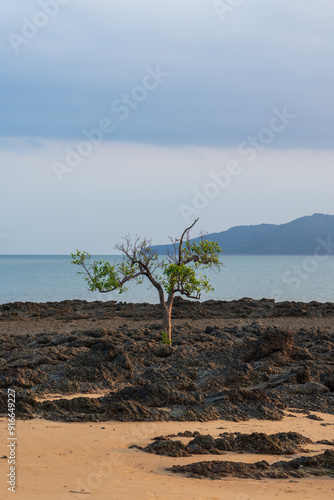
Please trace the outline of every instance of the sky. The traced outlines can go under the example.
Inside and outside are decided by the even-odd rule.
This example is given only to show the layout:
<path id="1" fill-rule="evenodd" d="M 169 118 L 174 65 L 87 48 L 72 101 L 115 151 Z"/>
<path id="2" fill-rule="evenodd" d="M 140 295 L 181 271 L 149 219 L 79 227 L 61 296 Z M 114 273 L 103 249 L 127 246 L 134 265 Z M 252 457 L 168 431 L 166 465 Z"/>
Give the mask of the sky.
<path id="1" fill-rule="evenodd" d="M 97 254 L 111 254 L 115 244 L 128 234 L 150 237 L 155 244 L 166 243 L 169 236 L 177 237 L 198 216 L 197 231 L 220 232 L 233 226 L 266 223 L 280 224 L 313 213 L 333 214 L 334 156 L 333 130 L 334 46 L 334 4 L 332 0 L 171 0 L 93 0 L 12 0 L 1 5 L 0 156 L 0 254 L 67 254 L 79 248 Z"/>

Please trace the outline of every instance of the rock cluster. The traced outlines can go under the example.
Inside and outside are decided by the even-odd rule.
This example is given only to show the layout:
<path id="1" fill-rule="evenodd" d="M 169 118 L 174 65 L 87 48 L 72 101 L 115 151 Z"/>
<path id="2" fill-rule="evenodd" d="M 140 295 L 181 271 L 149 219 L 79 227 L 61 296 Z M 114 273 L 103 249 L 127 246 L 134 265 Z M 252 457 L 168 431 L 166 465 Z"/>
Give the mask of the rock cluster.
<path id="1" fill-rule="evenodd" d="M 6 414 L 6 392 L 8 387 L 15 388 L 17 396 L 17 417 L 28 418 L 35 416 L 64 421 L 102 421 L 111 419 L 127 421 L 180 420 L 179 421 L 226 419 L 237 421 L 253 418 L 277 420 L 282 418 L 287 408 L 296 408 L 306 412 L 319 411 L 334 413 L 334 334 L 321 328 L 284 329 L 265 325 L 256 319 L 243 326 L 218 327 L 210 320 L 205 328 L 193 327 L 190 321 L 173 329 L 173 346 L 162 345 L 160 323 L 152 323 L 136 328 L 122 326 L 112 329 L 91 327 L 84 330 L 74 329 L 69 333 L 49 331 L 43 333 L 2 334 L 0 341 L 0 412 Z M 296 303 L 277 303 L 245 299 L 233 302 L 209 301 L 200 304 L 182 300 L 176 301 L 175 315 L 187 310 L 189 319 L 210 309 L 211 318 L 225 310 L 240 316 L 246 311 L 251 315 L 257 311 L 274 313 L 280 310 L 299 311 Z M 38 304 L 33 303 L 1 305 L 2 315 L 17 313 L 24 323 L 24 315 L 48 315 L 70 317 L 75 308 L 77 313 L 98 314 L 106 307 L 104 303 L 85 303 L 81 301 L 66 301 L 62 303 Z M 115 304 L 110 308 L 119 314 L 138 315 L 140 306 L 145 317 L 157 312 L 151 304 Z M 309 303 L 306 314 L 330 314 L 334 305 Z M 72 395 L 98 393 L 102 396 L 93 398 L 79 397 L 49 401 L 40 401 L 50 394 Z"/>
<path id="2" fill-rule="evenodd" d="M 305 456 L 288 461 L 282 461 L 271 464 L 265 461 L 249 463 L 226 461 L 218 461 L 218 460 L 193 463 L 181 466 L 175 465 L 168 469 L 175 473 L 185 473 L 188 477 L 219 479 L 225 477 L 251 478 L 255 479 L 270 478 L 274 479 L 301 478 L 311 475 L 321 476 L 326 475 L 334 477 L 334 451 L 326 450 L 324 453 L 310 457 Z"/>
<path id="3" fill-rule="evenodd" d="M 229 433 L 220 434 L 220 437 L 216 439 L 209 435 L 203 435 L 195 431 L 195 438 L 189 441 L 187 445 L 178 440 L 176 441 L 167 437 L 162 436 L 158 437 L 150 444 L 144 448 L 138 448 L 144 451 L 150 453 L 175 457 L 186 456 L 190 456 L 196 454 L 213 454 L 221 455 L 228 451 L 278 455 L 293 454 L 302 452 L 306 452 L 310 451 L 301 445 L 312 444 L 310 439 L 295 432 L 283 432 L 270 435 L 255 432 L 251 434 Z M 183 437 L 186 433 L 180 433 Z"/>

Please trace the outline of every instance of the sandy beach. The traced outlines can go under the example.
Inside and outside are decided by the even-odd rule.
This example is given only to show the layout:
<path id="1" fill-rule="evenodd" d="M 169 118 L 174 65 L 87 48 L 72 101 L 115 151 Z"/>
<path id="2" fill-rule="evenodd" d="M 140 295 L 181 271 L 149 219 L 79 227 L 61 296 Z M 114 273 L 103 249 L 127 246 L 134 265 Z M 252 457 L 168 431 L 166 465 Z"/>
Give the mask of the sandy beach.
<path id="1" fill-rule="evenodd" d="M 311 477 L 300 479 L 258 480 L 228 478 L 220 480 L 200 479 L 182 477 L 165 470 L 173 465 L 193 462 L 194 458 L 159 457 L 128 447 L 134 444 L 146 445 L 156 435 L 175 433 L 186 430 L 199 431 L 204 434 L 218 435 L 223 430 L 229 432 L 258 432 L 273 433 L 287 430 L 299 432 L 315 441 L 334 437 L 334 415 L 317 414 L 324 422 L 310 420 L 304 415 L 296 414 L 296 418 L 288 417 L 278 422 L 252 420 L 245 422 L 216 421 L 203 423 L 193 422 L 138 422 L 72 423 L 68 424 L 37 419 L 17 422 L 17 490 L 14 497 L 20 500 L 60 500 L 89 498 L 99 500 L 157 500 L 183 499 L 188 500 L 268 500 L 272 498 L 280 500 L 331 499 L 334 494 L 334 479 L 327 477 Z M 248 462 L 261 460 L 276 461 L 279 456 L 227 453 L 222 459 Z M 13 493 L 6 492 L 5 478 L 8 468 L 7 460 L 3 458 L 0 462 L 1 472 L 1 499 L 13 498 Z M 329 447 L 317 444 L 310 446 L 314 455 Z M 1 436 L 6 435 L 6 419 L 1 419 Z M 6 453 L 4 441 L 1 455 Z M 206 461 L 215 457 L 205 456 Z M 292 459 L 284 455 L 281 459 Z M 332 426 L 322 426 L 329 422 Z M 198 462 L 203 457 L 197 456 Z"/>

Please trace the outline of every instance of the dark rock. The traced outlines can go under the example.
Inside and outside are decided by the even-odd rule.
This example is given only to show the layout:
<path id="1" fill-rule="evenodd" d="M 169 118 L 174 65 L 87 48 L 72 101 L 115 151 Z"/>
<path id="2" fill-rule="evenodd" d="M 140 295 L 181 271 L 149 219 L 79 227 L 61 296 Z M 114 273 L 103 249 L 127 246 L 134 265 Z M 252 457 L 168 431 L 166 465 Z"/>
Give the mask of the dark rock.
<path id="1" fill-rule="evenodd" d="M 308 415 L 307 418 L 310 418 L 308 419 L 319 421 L 323 421 L 324 419 L 314 414 L 310 414 L 312 415 Z"/>
<path id="2" fill-rule="evenodd" d="M 334 371 L 332 370 L 321 374 L 320 379 L 323 384 L 328 388 L 330 392 L 334 392 Z"/>
<path id="3" fill-rule="evenodd" d="M 173 457 L 189 457 L 190 455 L 187 447 L 181 441 L 177 441 L 166 439 L 161 440 L 156 440 L 145 448 L 138 448 L 143 451 L 160 455 L 165 455 Z"/>
<path id="4" fill-rule="evenodd" d="M 269 454 L 296 454 L 294 453 L 309 451 L 299 447 L 302 444 L 308 444 L 313 442 L 311 440 L 295 432 L 283 433 L 284 432 L 270 435 L 255 432 L 251 434 L 239 434 L 230 436 L 222 435 L 222 441 L 217 440 L 216 446 L 220 449 L 227 450 L 240 451 L 252 453 Z"/>
<path id="5" fill-rule="evenodd" d="M 191 477 L 217 479 L 223 477 L 231 477 L 260 479 L 264 478 L 285 479 L 290 477 L 299 478 L 306 477 L 309 475 L 323 476 L 328 475 L 334 477 L 334 451 L 327 450 L 322 454 L 311 457 L 302 457 L 289 461 L 285 461 L 277 462 L 271 465 L 265 461 L 253 463 L 248 463 L 225 461 L 211 461 L 194 463 L 183 466 L 177 465 L 167 469 L 175 473 L 184 473 Z"/>
<path id="6" fill-rule="evenodd" d="M 152 410 L 146 406 L 135 401 L 128 401 L 123 403 L 111 403 L 109 406 L 107 411 L 108 419 L 114 420 L 125 421 L 148 421 L 167 420 L 171 419 L 168 413 L 164 411 L 158 410 Z"/>
<path id="7" fill-rule="evenodd" d="M 171 356 L 173 354 L 174 350 L 172 346 L 168 345 L 162 344 L 155 350 L 155 355 L 160 358 L 167 358 Z"/>
<path id="8" fill-rule="evenodd" d="M 206 454 L 211 453 L 213 452 L 211 451 L 216 449 L 216 441 L 212 436 L 208 435 L 199 435 L 189 442 L 188 447 L 189 452 L 192 454 Z"/>
<path id="9" fill-rule="evenodd" d="M 116 357 L 114 361 L 114 362 L 122 368 L 126 370 L 131 371 L 132 369 L 132 364 L 127 354 L 125 353 L 126 354 L 121 354 Z"/>
<path id="10" fill-rule="evenodd" d="M 293 335 L 291 331 L 286 331 L 275 328 L 268 328 L 255 344 L 253 348 L 249 354 L 245 354 L 244 361 L 248 362 L 252 362 L 260 360 L 267 357 L 272 356 L 276 353 L 284 354 L 285 357 L 289 357 L 294 351 L 294 344 Z"/>

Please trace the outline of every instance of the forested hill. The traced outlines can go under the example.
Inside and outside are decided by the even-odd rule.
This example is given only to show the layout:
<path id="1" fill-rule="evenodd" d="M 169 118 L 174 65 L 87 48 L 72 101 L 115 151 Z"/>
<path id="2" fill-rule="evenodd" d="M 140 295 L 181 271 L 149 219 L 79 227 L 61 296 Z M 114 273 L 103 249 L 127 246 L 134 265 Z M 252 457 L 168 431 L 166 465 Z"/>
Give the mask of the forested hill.
<path id="1" fill-rule="evenodd" d="M 314 214 L 315 215 L 299 218 L 291 222 L 279 225 L 269 224 L 264 224 L 249 226 L 238 226 L 222 232 L 209 234 L 204 237 L 211 241 L 217 241 L 223 250 L 224 254 L 231 255 L 313 255 L 316 251 L 322 255 L 326 254 L 334 255 L 334 215 Z M 172 245 L 158 245 L 153 247 L 161 254 L 165 254 L 167 251 L 172 249 Z M 194 237 L 194 242 L 198 239 Z"/>

